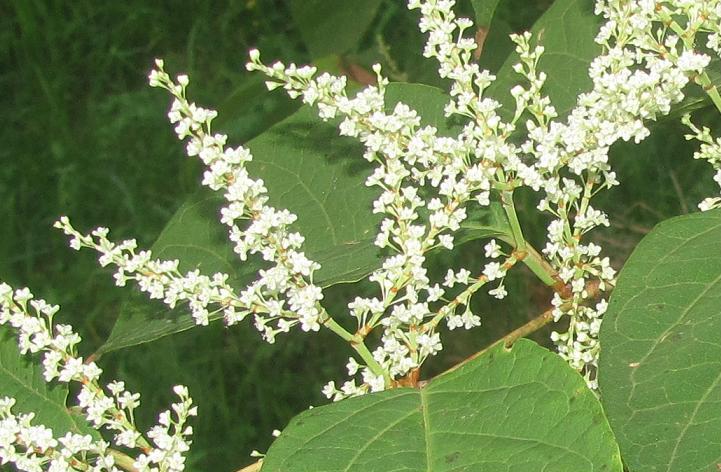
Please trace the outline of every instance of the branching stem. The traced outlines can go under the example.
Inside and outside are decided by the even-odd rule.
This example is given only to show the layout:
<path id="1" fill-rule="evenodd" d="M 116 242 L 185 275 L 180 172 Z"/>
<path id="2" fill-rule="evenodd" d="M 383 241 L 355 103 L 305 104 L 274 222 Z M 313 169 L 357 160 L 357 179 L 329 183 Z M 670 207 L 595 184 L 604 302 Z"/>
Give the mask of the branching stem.
<path id="1" fill-rule="evenodd" d="M 510 225 L 516 253 L 524 255 L 518 258 L 545 284 L 552 287 L 557 291 L 562 290 L 563 285 L 559 278 L 555 270 L 542 255 L 525 240 L 515 208 L 513 197 L 513 190 L 501 192 L 502 204 Z"/>
<path id="2" fill-rule="evenodd" d="M 549 309 L 520 327 L 514 330 L 485 348 L 462 361 L 441 374 L 442 375 L 455 370 L 476 358 L 482 355 L 491 349 L 503 343 L 506 348 L 510 348 L 518 339 L 525 337 L 534 332 L 540 329 L 553 320 L 553 309 Z"/>
<path id="3" fill-rule="evenodd" d="M 376 375 L 383 376 L 386 386 L 391 386 L 391 379 L 389 374 L 375 359 L 365 344 L 360 335 L 353 335 L 339 324 L 331 317 L 326 313 L 327 318 L 322 324 L 343 339 L 348 342 L 363 360 L 368 367 Z"/>
<path id="4" fill-rule="evenodd" d="M 514 241 L 514 246 L 517 251 L 525 251 L 526 246 L 526 242 L 517 216 L 513 199 L 513 190 L 508 190 L 501 193 L 501 198 L 503 207 L 508 219 Z"/>

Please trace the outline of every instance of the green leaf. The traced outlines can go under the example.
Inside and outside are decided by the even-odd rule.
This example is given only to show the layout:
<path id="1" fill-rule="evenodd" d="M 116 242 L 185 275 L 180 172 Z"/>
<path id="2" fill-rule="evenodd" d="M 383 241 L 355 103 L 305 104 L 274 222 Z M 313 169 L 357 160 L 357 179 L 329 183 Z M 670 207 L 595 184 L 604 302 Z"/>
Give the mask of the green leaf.
<path id="1" fill-rule="evenodd" d="M 491 26 L 495 13 L 497 7 L 501 0 L 472 0 L 471 3 L 475 12 L 475 24 L 477 28 L 488 28 Z"/>
<path id="2" fill-rule="evenodd" d="M 291 0 L 290 7 L 292 17 L 306 45 L 314 58 L 318 58 L 332 54 L 342 54 L 356 48 L 371 24 L 381 4 L 381 0 L 356 0 L 340 3 L 336 0 Z"/>
<path id="3" fill-rule="evenodd" d="M 481 69 L 485 69 L 496 75 L 507 59 L 514 51 L 514 45 L 509 36 L 513 31 L 507 22 L 499 18 L 495 18 L 484 40 L 478 64 Z"/>
<path id="4" fill-rule="evenodd" d="M 599 377 L 603 403 L 629 469 L 634 472 L 655 471 L 714 471 L 721 460 L 721 210 L 673 218 L 661 223 L 641 241 L 624 267 L 612 296 L 600 334 L 601 350 Z"/>
<path id="5" fill-rule="evenodd" d="M 6 327 L 0 327 L 0 397 L 8 396 L 15 398 L 16 403 L 12 411 L 17 414 L 24 413 L 36 413 L 32 424 L 42 424 L 52 429 L 56 438 L 68 432 L 83 434 L 92 434 L 99 438 L 96 432 L 90 428 L 83 418 L 71 413 L 65 405 L 69 389 L 64 385 L 46 383 L 42 374 L 42 368 L 38 362 L 34 362 L 19 353 L 15 336 Z"/>
<path id="6" fill-rule="evenodd" d="M 468 211 L 468 217 L 461 225 L 461 229 L 455 234 L 455 243 L 458 245 L 466 242 L 483 238 L 497 238 L 510 244 L 514 243 L 509 222 L 505 212 L 500 202 L 492 201 L 489 207 L 486 208 L 475 205 L 470 207 Z"/>
<path id="7" fill-rule="evenodd" d="M 586 387 L 582 378 L 556 355 L 528 340 L 520 340 L 508 349 L 501 343 L 476 358 L 434 379 L 419 389 L 400 388 L 363 396 L 306 411 L 295 417 L 270 448 L 263 464 L 263 472 L 406 471 L 410 472 L 491 471 L 618 472 L 622 470 L 618 448 L 596 397 Z"/>
<path id="8" fill-rule="evenodd" d="M 214 127 L 220 129 L 237 140 L 246 141 L 255 137 L 275 124 L 298 110 L 301 104 L 297 101 L 290 101 L 281 94 L 269 94 L 265 84 L 266 78 L 260 74 L 251 74 L 238 77 L 237 85 L 218 107 L 218 116 L 213 123 Z"/>
<path id="9" fill-rule="evenodd" d="M 362 146 L 353 139 L 339 137 L 334 124 L 322 122 L 311 109 L 306 107 L 247 143 L 254 157 L 248 168 L 251 175 L 262 177 L 269 191 L 270 203 L 279 208 L 287 208 L 299 217 L 294 228 L 306 237 L 305 251 L 308 256 L 321 264 L 321 269 L 314 274 L 314 282 L 323 287 L 358 281 L 380 266 L 382 258 L 380 250 L 373 243 L 381 217 L 371 213 L 372 203 L 378 193 L 378 189 L 366 187 L 365 181 L 371 170 L 370 164 L 362 158 Z M 152 248 L 154 254 L 163 259 L 179 259 L 182 271 L 198 268 L 207 275 L 219 271 L 231 275 L 230 284 L 242 288 L 264 266 L 254 259 L 242 264 L 233 252 L 227 237 L 227 229 L 218 222 L 218 213 L 223 201 L 222 196 L 206 190 L 195 195 L 176 212 Z M 106 352 L 154 340 L 160 337 L 192 328 L 195 324 L 183 305 L 171 311 L 161 303 L 147 301 L 145 295 L 136 293 L 130 296 L 101 352 Z M 441 134 L 455 133 L 458 129 L 447 124 L 443 109 L 448 100 L 447 96 L 437 88 L 415 84 L 390 84 L 387 91 L 388 109 L 401 101 L 416 109 L 423 118 L 423 123 L 436 126 Z M 472 207 L 458 237 L 458 243 L 485 237 L 505 238 L 510 232 L 505 215 L 497 204 L 488 209 Z M 220 318 L 221 314 L 213 314 L 211 320 Z"/>
<path id="10" fill-rule="evenodd" d="M 589 0 L 557 0 L 536 22 L 531 31 L 536 41 L 546 49 L 539 63 L 539 70 L 546 72 L 548 77 L 543 89 L 550 98 L 559 115 L 563 118 L 575 105 L 579 92 L 591 89 L 592 83 L 588 75 L 588 69 L 591 62 L 601 51 L 601 47 L 594 40 L 600 26 L 600 19 L 593 14 L 593 2 Z M 504 105 L 500 112 L 507 119 L 512 118 L 515 102 L 510 93 L 512 87 L 523 80 L 513 69 L 513 65 L 520 61 L 515 51 L 507 59 L 497 74 L 497 79 L 489 88 L 487 94 L 500 101 Z"/>

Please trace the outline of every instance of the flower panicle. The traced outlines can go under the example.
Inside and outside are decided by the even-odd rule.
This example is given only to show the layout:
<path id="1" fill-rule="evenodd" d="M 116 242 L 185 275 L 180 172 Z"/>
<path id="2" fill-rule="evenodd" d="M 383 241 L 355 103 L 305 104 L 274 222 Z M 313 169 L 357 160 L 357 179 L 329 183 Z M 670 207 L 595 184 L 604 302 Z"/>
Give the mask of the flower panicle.
<path id="1" fill-rule="evenodd" d="M 198 413 L 185 387 L 179 386 L 174 389 L 181 401 L 171 406 L 177 417 L 173 421 L 163 420 L 169 413 L 161 414 L 160 425 L 147 433 L 156 446 L 150 445 L 134 424 L 134 410 L 140 406 L 140 395 L 126 390 L 124 382 L 114 381 L 103 387 L 100 383 L 101 370 L 94 361 L 85 360 L 78 355 L 76 347 L 81 340 L 69 325 L 53 324 L 53 318 L 59 308 L 33 296 L 27 288 L 15 290 L 5 283 L 0 283 L 0 325 L 9 326 L 17 335 L 19 351 L 23 354 L 43 354 L 42 364 L 44 379 L 48 382 L 55 380 L 65 383 L 77 382 L 80 386 L 76 399 L 78 407 L 91 426 L 98 430 L 105 429 L 113 433 L 113 445 L 140 451 L 136 465 L 139 470 L 152 470 L 158 467 L 168 471 L 179 472 L 184 469 L 184 455 L 189 448 L 192 428 L 185 426 L 186 419 Z M 109 444 L 86 435 L 68 433 L 59 439 L 55 438 L 52 430 L 42 425 L 32 424 L 33 414 L 17 414 L 12 411 L 17 399 L 6 397 L 0 400 L 0 461 L 13 463 L 21 470 L 40 470 L 44 467 L 68 467 L 54 470 L 75 470 L 80 463 L 102 470 L 116 471 L 114 455 L 109 449 Z M 169 434 L 168 425 L 174 428 Z"/>
<path id="2" fill-rule="evenodd" d="M 367 184 L 380 187 L 383 193 L 374 204 L 374 212 L 386 214 L 375 242 L 392 253 L 370 278 L 380 286 L 380 297 L 356 298 L 348 307 L 363 331 L 382 324 L 385 334 L 379 359 L 395 376 L 405 374 L 423 361 L 412 354 L 421 352 L 409 332 L 427 317 L 447 317 L 452 327 L 477 324 L 474 318 L 463 319 L 446 308 L 434 309 L 427 304 L 447 295 L 429 281 L 423 265 L 426 249 L 441 246 L 452 249 L 454 228 L 466 219 L 466 203 L 488 205 L 493 192 L 527 186 L 540 194 L 539 209 L 553 216 L 543 254 L 555 272 L 554 278 L 567 286 L 552 299 L 556 321 L 565 316 L 570 320 L 568 332 L 552 335 L 560 354 L 585 375 L 590 386 L 595 387 L 595 370 L 599 348 L 597 336 L 605 306 L 603 293 L 615 284 L 615 272 L 597 244 L 583 242 L 583 237 L 596 228 L 610 225 L 607 215 L 590 202 L 599 191 L 619 184 L 607 158 L 610 146 L 618 140 L 641 142 L 650 133 L 645 123 L 667 113 L 683 98 L 683 87 L 709 64 L 709 56 L 694 50 L 690 35 L 700 31 L 709 31 L 707 47 L 719 54 L 720 2 L 650 1 L 632 3 L 597 0 L 596 12 L 607 20 L 595 40 L 605 49 L 588 68 L 594 88 L 580 95 L 576 105 L 563 120 L 543 90 L 547 77 L 538 67 L 545 47 L 533 43 L 531 33 L 512 35 L 519 61 L 513 68 L 526 82 L 509 90 L 516 103 L 515 113 L 508 123 L 499 117 L 500 104 L 484 93 L 496 78 L 475 64 L 476 42 L 463 34 L 473 25 L 469 19 L 455 17 L 453 0 L 410 0 L 407 7 L 420 10 L 419 29 L 428 35 L 423 55 L 437 59 L 440 77 L 451 80 L 450 100 L 445 109 L 447 115 L 457 114 L 469 121 L 457 137 L 439 137 L 436 129 L 420 127 L 415 112 L 399 103 L 391 114 L 384 105 L 386 81 L 380 74 L 380 66 L 374 66 L 379 82 L 350 99 L 345 92 L 346 78 L 322 74 L 316 78 L 316 68 L 282 64 L 264 65 L 257 50 L 251 51 L 247 69 L 261 71 L 269 77 L 269 88 L 283 88 L 291 96 L 317 107 L 321 119 L 341 117 L 340 134 L 356 137 L 366 146 L 365 158 L 377 166 Z M 657 26 L 674 29 L 668 20 L 673 14 L 687 17 L 686 32 L 668 30 L 663 37 L 654 34 Z M 525 129 L 526 141 L 516 145 L 507 139 L 521 124 Z M 721 198 L 705 199 L 702 210 L 721 205 Z M 438 195 L 417 191 L 428 182 Z M 505 296 L 505 290 L 499 285 L 491 294 Z M 426 221 L 418 216 L 424 209 L 432 214 Z M 342 389 L 328 388 L 330 395 L 337 395 Z"/>
<path id="3" fill-rule="evenodd" d="M 260 54 L 253 50 L 247 68 L 265 73 L 271 80 L 270 88 L 284 88 L 290 96 L 317 108 L 320 119 L 340 117 L 339 134 L 358 138 L 365 146 L 364 158 L 375 165 L 375 170 L 365 183 L 382 191 L 373 205 L 373 212 L 385 215 L 375 239 L 375 245 L 390 252 L 380 268 L 371 274 L 370 280 L 379 285 L 380 297 L 356 297 L 348 306 L 349 312 L 357 319 L 359 331 L 367 332 L 379 326 L 383 331 L 383 345 L 374 351 L 374 357 L 394 379 L 403 376 L 421 365 L 426 358 L 439 352 L 442 347 L 435 329 L 441 306 L 428 305 L 441 300 L 445 292 L 440 284 L 430 283 L 425 265 L 427 252 L 437 248 L 453 249 L 454 236 L 467 216 L 466 207 L 470 200 L 487 207 L 495 171 L 490 163 L 475 162 L 471 159 L 476 141 L 439 137 L 435 127 L 422 126 L 417 112 L 404 103 L 398 103 L 389 111 L 385 104 L 385 90 L 388 80 L 382 76 L 380 66 L 376 66 L 377 84 L 369 86 L 351 98 L 345 93 L 346 79 L 324 73 L 317 77 L 315 69 L 277 63 L 267 66 L 260 61 Z M 336 399 L 362 389 L 373 391 L 373 382 L 364 381 L 359 387 L 351 380 L 339 388 L 328 385 L 327 394 Z M 466 313 L 462 326 L 469 328 L 480 325 L 479 316 Z M 502 298 L 507 294 L 502 285 L 492 290 L 492 295 Z M 434 190 L 429 197 L 420 189 L 427 184 Z M 419 215 L 427 209 L 431 212 L 426 223 Z M 417 332 L 422 324 L 427 332 Z M 354 375 L 358 369 L 349 369 L 349 374 Z"/>

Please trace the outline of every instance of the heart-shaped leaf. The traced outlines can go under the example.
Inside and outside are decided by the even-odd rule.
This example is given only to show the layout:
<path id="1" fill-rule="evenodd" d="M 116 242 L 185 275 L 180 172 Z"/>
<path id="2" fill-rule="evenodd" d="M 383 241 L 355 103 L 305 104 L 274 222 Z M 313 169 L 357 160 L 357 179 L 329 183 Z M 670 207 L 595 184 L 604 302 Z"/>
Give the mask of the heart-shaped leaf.
<path id="1" fill-rule="evenodd" d="M 660 224 L 641 241 L 623 268 L 610 302 L 600 334 L 601 350 L 599 378 L 603 403 L 629 469 L 635 472 L 656 472 L 715 471 L 721 460 L 721 210 L 672 218 Z"/>
<path id="2" fill-rule="evenodd" d="M 269 450 L 262 467 L 263 472 L 387 472 L 392 471 L 423 472 L 477 471 L 540 472 L 620 472 L 622 468 L 618 448 L 597 398 L 585 385 L 583 379 L 556 355 L 528 340 L 519 340 L 510 349 L 500 343 L 474 359 L 434 379 L 420 389 L 400 388 L 350 399 L 306 411 L 295 417 Z"/>

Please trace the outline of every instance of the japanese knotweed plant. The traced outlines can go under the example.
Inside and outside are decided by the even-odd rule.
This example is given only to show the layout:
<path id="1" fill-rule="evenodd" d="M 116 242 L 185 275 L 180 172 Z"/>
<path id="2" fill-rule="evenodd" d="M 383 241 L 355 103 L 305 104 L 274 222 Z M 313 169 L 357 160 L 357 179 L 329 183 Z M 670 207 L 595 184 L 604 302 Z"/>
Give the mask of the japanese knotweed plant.
<path id="1" fill-rule="evenodd" d="M 710 196 L 698 205 L 703 212 L 664 224 L 642 243 L 619 280 L 600 246 L 588 240 L 589 231 L 610 224 L 605 212 L 593 206 L 594 196 L 619 184 L 608 151 L 618 140 L 640 142 L 650 135 L 648 123 L 668 114 L 683 100 L 687 85 L 697 84 L 720 112 L 721 98 L 708 73 L 721 55 L 721 1 L 596 0 L 594 13 L 605 21 L 595 37 L 601 53 L 590 62 L 591 89 L 578 94 L 573 108 L 560 114 L 543 89 L 549 76 L 539 66 L 544 54 L 543 39 L 528 33 L 511 35 L 517 57 L 510 109 L 492 95 L 497 77 L 478 66 L 472 20 L 455 16 L 452 0 L 409 0 L 408 8 L 420 11 L 420 30 L 428 36 L 422 55 L 438 62 L 438 74 L 451 85 L 444 116 L 461 124 L 452 131 L 427 124 L 409 102 L 389 103 L 390 82 L 379 65 L 374 66 L 375 83 L 351 94 L 347 77 L 318 72 L 316 67 L 264 63 L 255 49 L 246 68 L 266 75 L 268 90 L 280 88 L 314 109 L 321 120 L 337 124 L 339 134 L 357 139 L 363 146 L 362 157 L 373 167 L 364 182 L 376 191 L 372 206 L 358 210 L 379 215 L 372 268 L 361 274 L 376 286 L 374 294 L 352 298 L 341 312 L 324 305 L 324 288 L 332 284 L 318 281 L 324 255 L 314 260 L 305 251 L 297 215 L 276 205 L 260 175 L 253 175 L 249 147 L 227 145 L 228 137 L 212 129 L 216 113 L 187 99 L 188 76 L 170 76 L 159 59 L 149 77 L 151 86 L 165 89 L 173 99 L 168 116 L 188 154 L 205 165 L 202 183 L 225 199 L 219 216 L 238 259 L 259 269 L 243 287 L 229 273 L 180 270 L 182 260 L 160 260 L 131 240 L 113 243 L 105 227 L 84 235 L 64 216 L 55 224 L 69 236 L 71 248 L 96 250 L 102 266 L 113 266 L 118 287 L 132 281 L 152 299 L 187 308 L 198 326 L 222 317 L 227 327 L 249 319 L 268 343 L 296 327 L 307 332 L 328 329 L 349 344 L 348 380 L 331 380 L 322 390 L 332 401 L 358 397 L 304 413 L 287 428 L 254 470 L 557 470 L 570 471 L 621 470 L 619 447 L 630 470 L 714 470 L 721 462 L 721 330 L 719 310 L 721 267 L 721 196 Z M 174 388 L 179 399 L 148 433 L 138 430 L 132 414 L 141 401 L 119 381 L 100 383 L 101 368 L 76 353 L 80 338 L 69 326 L 53 322 L 58 308 L 3 283 L 0 287 L 0 322 L 16 333 L 21 354 L 42 353 L 42 376 L 46 382 L 78 382 L 77 407 L 52 428 L 34 421 L 34 412 L 15 412 L 17 399 L 10 396 L 0 399 L 0 459 L 22 470 L 183 470 L 192 432 L 186 421 L 197 412 L 184 386 Z M 474 358 L 432 380 L 420 381 L 420 369 L 427 359 L 438 354 L 453 330 L 480 327 L 482 317 L 471 309 L 471 298 L 481 290 L 501 300 L 507 296 L 505 274 L 523 263 L 552 290 L 551 309 Z M 454 250 L 473 215 L 493 215 L 502 221 L 493 230 L 478 231 L 473 239 L 486 238 L 472 264 L 435 279 L 428 269 L 429 253 Z M 519 188 L 535 193 L 538 212 L 548 216 L 545 247 L 536 248 L 527 240 L 513 200 Z M 716 173 L 714 179 L 721 187 L 721 140 L 685 115 L 681 118 L 701 145 L 694 158 L 709 161 Z M 558 356 L 518 338 L 552 321 L 558 325 L 551 335 Z M 667 340 L 690 335 L 691 342 L 676 349 Z M 601 324 L 605 313 L 615 317 L 612 328 Z M 496 2 L 478 2 L 474 6 L 494 10 Z M 670 415 L 654 424 L 652 411 Z M 559 0 L 562 9 L 579 2 Z M 606 403 L 607 419 L 597 396 Z"/>

